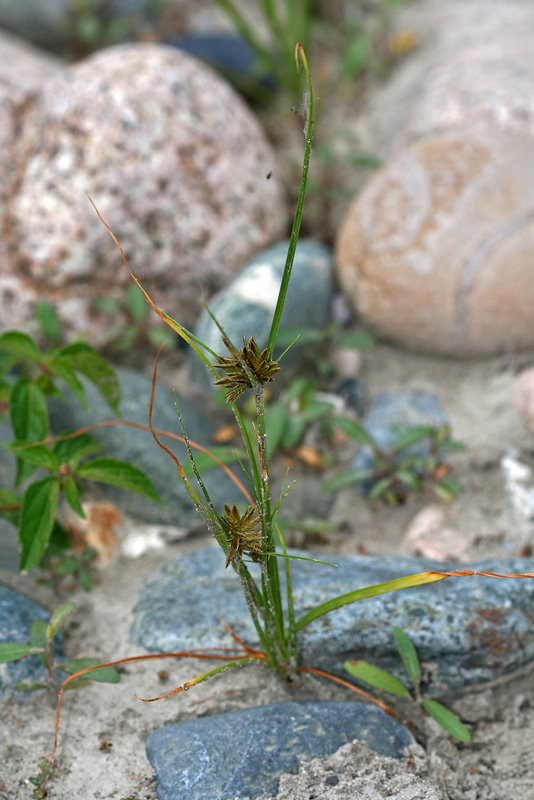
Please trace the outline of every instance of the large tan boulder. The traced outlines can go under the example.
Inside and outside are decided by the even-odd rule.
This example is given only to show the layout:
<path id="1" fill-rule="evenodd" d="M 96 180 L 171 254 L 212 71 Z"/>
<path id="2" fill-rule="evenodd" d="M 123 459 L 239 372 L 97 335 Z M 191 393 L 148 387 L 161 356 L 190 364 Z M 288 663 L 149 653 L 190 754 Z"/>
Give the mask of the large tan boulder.
<path id="1" fill-rule="evenodd" d="M 381 132 L 378 139 L 387 162 L 352 203 L 338 234 L 337 267 L 340 282 L 360 315 L 378 332 L 404 345 L 431 352 L 466 356 L 534 346 L 534 67 L 529 30 L 534 29 L 534 6 L 519 2 L 505 3 L 453 2 L 445 6 L 428 2 L 426 44 L 393 79 L 378 103 L 374 121 Z M 478 38 L 474 20 L 481 13 Z"/>

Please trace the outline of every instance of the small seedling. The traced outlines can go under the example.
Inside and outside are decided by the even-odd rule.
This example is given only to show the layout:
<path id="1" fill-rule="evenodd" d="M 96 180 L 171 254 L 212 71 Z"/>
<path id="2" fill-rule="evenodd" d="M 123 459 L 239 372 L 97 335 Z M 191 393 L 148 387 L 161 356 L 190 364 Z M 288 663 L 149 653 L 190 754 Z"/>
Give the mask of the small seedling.
<path id="1" fill-rule="evenodd" d="M 335 491 L 355 484 L 362 486 L 370 503 L 379 499 L 390 505 L 402 504 L 411 492 L 422 490 L 425 485 L 431 485 L 434 492 L 440 499 L 449 502 L 462 492 L 462 486 L 449 477 L 450 466 L 445 459 L 447 453 L 465 450 L 465 446 L 451 438 L 449 426 L 395 426 L 396 439 L 387 451 L 380 448 L 369 432 L 360 424 L 349 418 L 338 416 L 334 421 L 344 432 L 370 450 L 370 466 L 345 470 L 334 476 L 324 484 L 323 491 Z"/>
<path id="2" fill-rule="evenodd" d="M 41 689 L 48 689 L 55 694 L 58 686 L 58 674 L 62 671 L 72 675 L 88 667 L 97 667 L 101 662 L 97 659 L 84 657 L 56 662 L 55 655 L 55 639 L 60 628 L 75 607 L 72 602 L 68 602 L 56 609 L 48 623 L 42 619 L 35 620 L 30 629 L 29 644 L 10 642 L 0 643 L 0 664 L 18 660 L 35 655 L 46 669 L 47 673 L 47 683 L 23 683 L 15 685 L 14 689 L 20 691 L 33 691 Z M 69 683 L 69 688 L 79 688 L 86 685 L 90 679 L 101 682 L 116 683 L 120 680 L 119 674 L 115 668 L 106 666 L 87 673 L 83 677 Z"/>
<path id="3" fill-rule="evenodd" d="M 0 336 L 0 416 L 7 411 L 15 439 L 2 445 L 16 456 L 14 490 L 20 489 L 23 493 L 0 487 L 0 514 L 18 528 L 21 547 L 20 569 L 29 571 L 40 565 L 50 542 L 64 548 L 68 547 L 68 538 L 56 518 L 61 494 L 77 516 L 85 517 L 81 504 L 82 480 L 93 480 L 136 492 L 160 504 L 161 498 L 149 478 L 138 468 L 119 460 L 105 457 L 91 458 L 103 448 L 86 433 L 75 436 L 49 438 L 50 428 L 47 398 L 52 397 L 64 399 L 57 380 L 66 386 L 84 407 L 88 407 L 85 389 L 79 375 L 84 376 L 93 383 L 113 410 L 117 411 L 120 398 L 118 379 L 113 369 L 92 347 L 82 342 L 74 343 L 43 353 L 29 334 L 18 331 L 9 331 Z M 38 468 L 50 474 L 46 477 L 27 483 Z"/>
<path id="4" fill-rule="evenodd" d="M 373 687 L 401 698 L 413 701 L 426 712 L 447 732 L 457 739 L 465 743 L 470 743 L 470 733 L 457 716 L 440 703 L 432 699 L 422 697 L 421 686 L 421 668 L 417 652 L 410 638 L 402 629 L 395 627 L 393 632 L 396 644 L 405 669 L 413 688 L 411 690 L 401 681 L 392 674 L 365 661 L 346 661 L 344 667 L 351 676 Z"/>

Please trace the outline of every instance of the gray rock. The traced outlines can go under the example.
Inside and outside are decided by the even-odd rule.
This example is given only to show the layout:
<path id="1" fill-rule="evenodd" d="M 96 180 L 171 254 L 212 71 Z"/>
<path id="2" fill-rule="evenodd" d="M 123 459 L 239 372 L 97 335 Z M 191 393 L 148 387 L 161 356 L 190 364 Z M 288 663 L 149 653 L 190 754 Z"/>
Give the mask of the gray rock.
<path id="1" fill-rule="evenodd" d="M 300 663 L 344 676 L 343 664 L 346 659 L 366 659 L 405 679 L 393 638 L 393 627 L 397 626 L 407 631 L 418 651 L 425 672 L 425 691 L 430 695 L 496 678 L 534 660 L 534 631 L 531 620 L 534 597 L 534 580 L 494 579 L 476 576 L 465 578 L 451 578 L 422 586 L 382 595 L 340 608 L 320 618 L 302 630 L 300 642 Z M 183 556 L 167 565 L 144 585 L 134 616 L 131 637 L 150 651 L 174 651 L 203 647 L 227 646 L 232 642 L 220 624 L 221 608 L 227 625 L 252 646 L 259 646 L 253 626 L 249 619 L 239 582 L 231 567 L 224 571 L 224 556 L 214 547 Z M 355 589 L 430 570 L 449 571 L 458 567 L 416 558 L 354 556 L 335 558 L 327 556 L 326 561 L 335 561 L 338 568 L 296 560 L 292 565 L 294 600 L 297 618 L 322 602 Z M 530 559 L 514 559 L 476 565 L 476 569 L 500 573 L 534 572 L 534 561 Z"/>
<path id="2" fill-rule="evenodd" d="M 28 598 L 0 584 L 0 642 L 18 642 L 24 644 L 29 644 L 29 633 L 32 623 L 37 619 L 49 620 L 50 614 L 42 607 Z M 0 697 L 4 696 L 5 690 L 22 682 L 47 682 L 47 672 L 35 656 L 0 665 Z"/>
<path id="3" fill-rule="evenodd" d="M 236 711 L 177 723 L 156 731 L 147 739 L 147 753 L 159 779 L 158 794 L 160 800 L 221 800 L 237 797 L 255 798 L 267 791 L 276 796 L 281 773 L 297 773 L 301 763 L 316 757 L 327 757 L 343 745 L 359 738 L 381 755 L 398 758 L 404 749 L 414 742 L 412 735 L 399 723 L 374 706 L 345 702 L 289 702 Z"/>
<path id="4" fill-rule="evenodd" d="M 261 351 L 266 346 L 287 254 L 288 242 L 284 241 L 269 248 L 254 257 L 234 280 L 210 300 L 209 307 L 235 346 L 242 346 L 243 336 L 249 337 L 254 335 Z M 331 252 L 323 245 L 313 240 L 301 240 L 297 247 L 280 330 L 290 327 L 311 327 L 321 331 L 331 320 L 331 310 L 334 288 L 332 275 L 333 259 Z M 194 333 L 216 353 L 228 355 L 222 343 L 220 332 L 206 311 L 202 311 Z M 196 356 L 192 356 L 193 362 L 193 375 L 201 386 L 213 385 L 212 376 Z M 289 359 L 290 353 L 283 360 Z"/>
<path id="5" fill-rule="evenodd" d="M 106 446 L 105 455 L 126 461 L 144 470 L 159 490 L 166 509 L 138 495 L 98 484 L 93 484 L 93 489 L 126 509 L 130 514 L 143 520 L 183 526 L 198 518 L 180 479 L 176 468 L 168 455 L 159 448 L 149 433 L 122 426 L 112 426 L 94 430 L 91 435 Z M 51 426 L 54 433 L 77 429 L 93 423 L 113 419 L 113 414 L 94 387 L 85 383 L 91 411 L 87 413 L 73 397 L 66 394 L 66 402 L 50 401 Z M 121 386 L 121 413 L 124 420 L 148 425 L 151 380 L 135 370 L 119 368 L 117 372 Z M 172 390 L 159 384 L 156 388 L 153 413 L 153 427 L 181 435 L 180 427 Z M 221 510 L 224 503 L 239 502 L 243 497 L 233 482 L 216 467 L 202 475 L 216 507 Z M 192 441 L 210 447 L 210 436 L 214 429 L 195 409 L 180 399 L 180 407 L 188 434 Z M 184 464 L 188 461 L 184 446 L 167 438 L 166 443 Z"/>
<path id="6" fill-rule="evenodd" d="M 64 43 L 64 27 L 69 10 L 70 0 L 47 0 L 43 2 L 39 0 L 26 0 L 20 3 L 14 3 L 10 0 L 0 0 L 0 25 L 24 38 L 46 47 L 56 48 Z"/>

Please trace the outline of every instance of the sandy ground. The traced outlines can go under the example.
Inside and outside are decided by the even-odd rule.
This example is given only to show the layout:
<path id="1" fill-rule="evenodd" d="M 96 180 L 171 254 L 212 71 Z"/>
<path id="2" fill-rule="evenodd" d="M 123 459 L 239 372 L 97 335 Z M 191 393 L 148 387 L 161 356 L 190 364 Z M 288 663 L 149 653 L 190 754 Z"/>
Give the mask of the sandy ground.
<path id="1" fill-rule="evenodd" d="M 162 725 L 181 719 L 290 699 L 348 699 L 344 689 L 308 677 L 295 689 L 280 685 L 269 671 L 253 667 L 222 675 L 182 695 L 152 704 L 142 704 L 134 695 L 151 696 L 173 688 L 197 673 L 198 664 L 190 660 L 126 664 L 119 685 L 96 684 L 67 694 L 64 702 L 55 775 L 49 785 L 50 797 L 65 800 L 73 798 L 156 800 L 156 782 L 144 748 L 146 735 Z M 395 762 L 375 756 L 360 746 L 346 746 L 333 758 L 304 765 L 299 775 L 283 777 L 277 800 L 336 800 L 341 797 L 443 800 L 533 800 L 532 752 L 534 745 L 534 686 L 532 670 L 528 669 L 490 686 L 486 685 L 444 699 L 472 729 L 472 745 L 457 745 L 430 721 L 426 727 L 426 741 L 404 760 Z M 452 424 L 454 435 L 468 445 L 468 452 L 455 457 L 453 476 L 465 486 L 465 492 L 450 510 L 451 524 L 464 535 L 471 560 L 516 554 L 529 543 L 517 536 L 517 524 L 505 492 L 498 459 L 512 447 L 528 459 L 534 441 L 514 409 L 511 398 L 514 374 L 530 360 L 523 355 L 476 362 L 439 361 L 381 346 L 366 355 L 362 372 L 372 397 L 385 388 L 423 388 L 436 392 Z M 147 553 L 137 560 L 128 559 L 119 546 L 109 566 L 100 572 L 100 583 L 88 594 L 77 591 L 55 595 L 51 589 L 37 585 L 33 579 L 0 570 L 0 580 L 44 604 L 50 611 L 68 598 L 76 602 L 76 611 L 65 626 L 65 650 L 69 656 L 90 655 L 105 659 L 137 654 L 138 650 L 127 638 L 140 584 L 170 559 L 209 543 L 208 537 L 198 536 Z M 38 762 L 49 754 L 53 740 L 54 707 L 43 692 L 19 701 L 7 695 L 0 703 L 0 798 L 16 800 L 32 796 L 28 777 L 37 773 Z M 323 553 L 400 553 L 402 534 L 415 514 L 432 500 L 431 493 L 415 496 L 402 508 L 370 507 L 353 491 L 338 495 L 331 515 L 342 527 L 329 540 L 309 547 Z M 136 521 L 124 517 L 123 538 L 136 529 Z M 339 781 L 333 785 L 325 779 L 335 773 Z M 167 369 L 166 381 L 173 382 L 173 371 Z M 169 674 L 164 683 L 159 673 L 163 668 Z"/>

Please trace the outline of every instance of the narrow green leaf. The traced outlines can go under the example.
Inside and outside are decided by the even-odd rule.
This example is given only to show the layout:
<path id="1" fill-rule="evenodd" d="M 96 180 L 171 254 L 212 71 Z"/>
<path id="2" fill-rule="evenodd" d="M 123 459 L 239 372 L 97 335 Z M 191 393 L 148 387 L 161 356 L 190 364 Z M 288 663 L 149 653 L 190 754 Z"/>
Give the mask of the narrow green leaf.
<path id="1" fill-rule="evenodd" d="M 147 318 L 149 311 L 149 307 L 142 292 L 135 283 L 131 283 L 126 290 L 125 295 L 125 302 L 129 314 L 136 323 L 140 324 Z"/>
<path id="2" fill-rule="evenodd" d="M 13 686 L 13 689 L 17 691 L 34 691 L 48 688 L 47 684 L 37 683 L 20 683 Z"/>
<path id="3" fill-rule="evenodd" d="M 345 605 L 361 600 L 381 594 L 437 581 L 443 579 L 443 576 L 432 572 L 424 572 L 374 585 L 355 590 L 331 599 L 325 602 L 320 604 L 303 615 L 296 623 L 295 630 L 297 631 L 306 626 L 319 617 Z"/>
<path id="4" fill-rule="evenodd" d="M 398 469 L 395 474 L 398 479 L 405 487 L 411 490 L 418 490 L 422 487 L 422 482 L 419 476 L 415 474 L 415 473 L 405 469 Z"/>
<path id="5" fill-rule="evenodd" d="M 435 484 L 433 488 L 436 495 L 443 501 L 449 503 L 453 501 L 455 495 L 447 489 L 439 484 Z"/>
<path id="6" fill-rule="evenodd" d="M 0 643 L 0 663 L 4 663 L 24 658 L 33 655 L 42 654 L 43 648 L 31 645 L 16 643 L 9 643 Z"/>
<path id="7" fill-rule="evenodd" d="M 267 438 L 267 452 L 269 459 L 279 446 L 282 440 L 287 417 L 287 413 L 282 403 L 276 402 L 269 406 L 265 410 L 265 418 Z"/>
<path id="8" fill-rule="evenodd" d="M 357 441 L 373 445 L 374 443 L 372 437 L 363 426 L 352 419 L 341 416 L 336 416 L 334 419 L 336 425 L 351 437 Z"/>
<path id="9" fill-rule="evenodd" d="M 19 535 L 22 546 L 20 569 L 30 571 L 40 563 L 50 537 L 54 523 L 55 514 L 59 497 L 59 484 L 54 478 L 46 478 L 29 485 L 24 494 L 22 504 Z"/>
<path id="10" fill-rule="evenodd" d="M 372 476 L 374 470 L 368 469 L 357 469 L 353 468 L 342 472 L 329 479 L 323 484 L 322 489 L 323 492 L 336 491 L 347 487 L 354 484 L 360 483 Z"/>
<path id="11" fill-rule="evenodd" d="M 455 738 L 467 744 L 472 740 L 468 730 L 458 718 L 455 714 L 441 704 L 434 700 L 430 699 L 426 699 L 422 701 L 422 705 L 432 718 L 445 730 Z"/>
<path id="12" fill-rule="evenodd" d="M 74 609 L 74 603 L 69 602 L 64 604 L 54 611 L 47 628 L 46 634 L 48 641 L 54 638 L 61 625 Z"/>
<path id="13" fill-rule="evenodd" d="M 454 495 L 458 495 L 463 493 L 464 489 L 462 485 L 453 479 L 445 477 L 439 481 L 439 485 L 443 487 Z"/>
<path id="14" fill-rule="evenodd" d="M 3 444 L 4 448 L 15 453 L 16 456 L 23 461 L 26 461 L 38 467 L 54 472 L 59 470 L 60 464 L 54 452 L 45 445 L 36 445 L 32 447 L 27 447 L 20 449 L 22 442 L 17 441 Z"/>
<path id="15" fill-rule="evenodd" d="M 394 627 L 393 632 L 396 644 L 403 663 L 407 673 L 413 685 L 418 687 L 421 677 L 420 664 L 417 652 L 409 636 L 401 628 Z"/>
<path id="16" fill-rule="evenodd" d="M 85 514 L 82 507 L 80 496 L 80 490 L 76 481 L 72 475 L 69 475 L 63 479 L 62 486 L 65 497 L 70 507 L 77 515 L 83 519 L 85 519 Z"/>
<path id="17" fill-rule="evenodd" d="M 85 375 L 97 388 L 113 410 L 117 413 L 120 400 L 120 388 L 118 379 L 114 370 L 94 349 L 85 343 L 77 342 L 66 346 L 57 351 L 57 357 L 64 361 L 72 369 Z"/>
<path id="18" fill-rule="evenodd" d="M 40 362 L 42 357 L 41 353 L 37 345 L 31 337 L 25 333 L 18 331 L 8 331 L 0 336 L 0 350 L 10 353 L 20 359 L 28 359 L 36 362 Z"/>
<path id="19" fill-rule="evenodd" d="M 120 682 L 120 676 L 117 670 L 113 667 L 108 666 L 97 670 L 93 670 L 82 675 L 83 680 L 93 680 L 101 682 L 116 683 Z M 99 659 L 93 658 L 83 657 L 80 658 L 68 660 L 60 664 L 60 668 L 69 674 L 74 674 L 86 668 L 96 666 L 101 663 Z"/>
<path id="20" fill-rule="evenodd" d="M 397 435 L 393 444 L 390 448 L 390 452 L 397 452 L 422 441 L 426 439 L 435 431 L 435 427 L 431 426 L 415 426 L 403 427 L 399 426 L 396 430 Z"/>
<path id="21" fill-rule="evenodd" d="M 373 487 L 367 496 L 369 501 L 372 502 L 380 498 L 380 496 L 386 492 L 392 485 L 393 481 L 391 477 L 385 477 L 377 482 Z"/>
<path id="22" fill-rule="evenodd" d="M 408 690 L 400 680 L 388 672 L 365 661 L 348 661 L 344 663 L 345 670 L 353 677 L 363 681 L 374 687 L 400 697 L 409 697 L 410 695 Z"/>
<path id="23" fill-rule="evenodd" d="M 138 468 L 119 460 L 104 457 L 95 459 L 80 466 L 77 472 L 77 477 L 107 483 L 120 488 L 135 492 L 158 503 L 163 504 L 159 493 L 149 478 Z"/>

